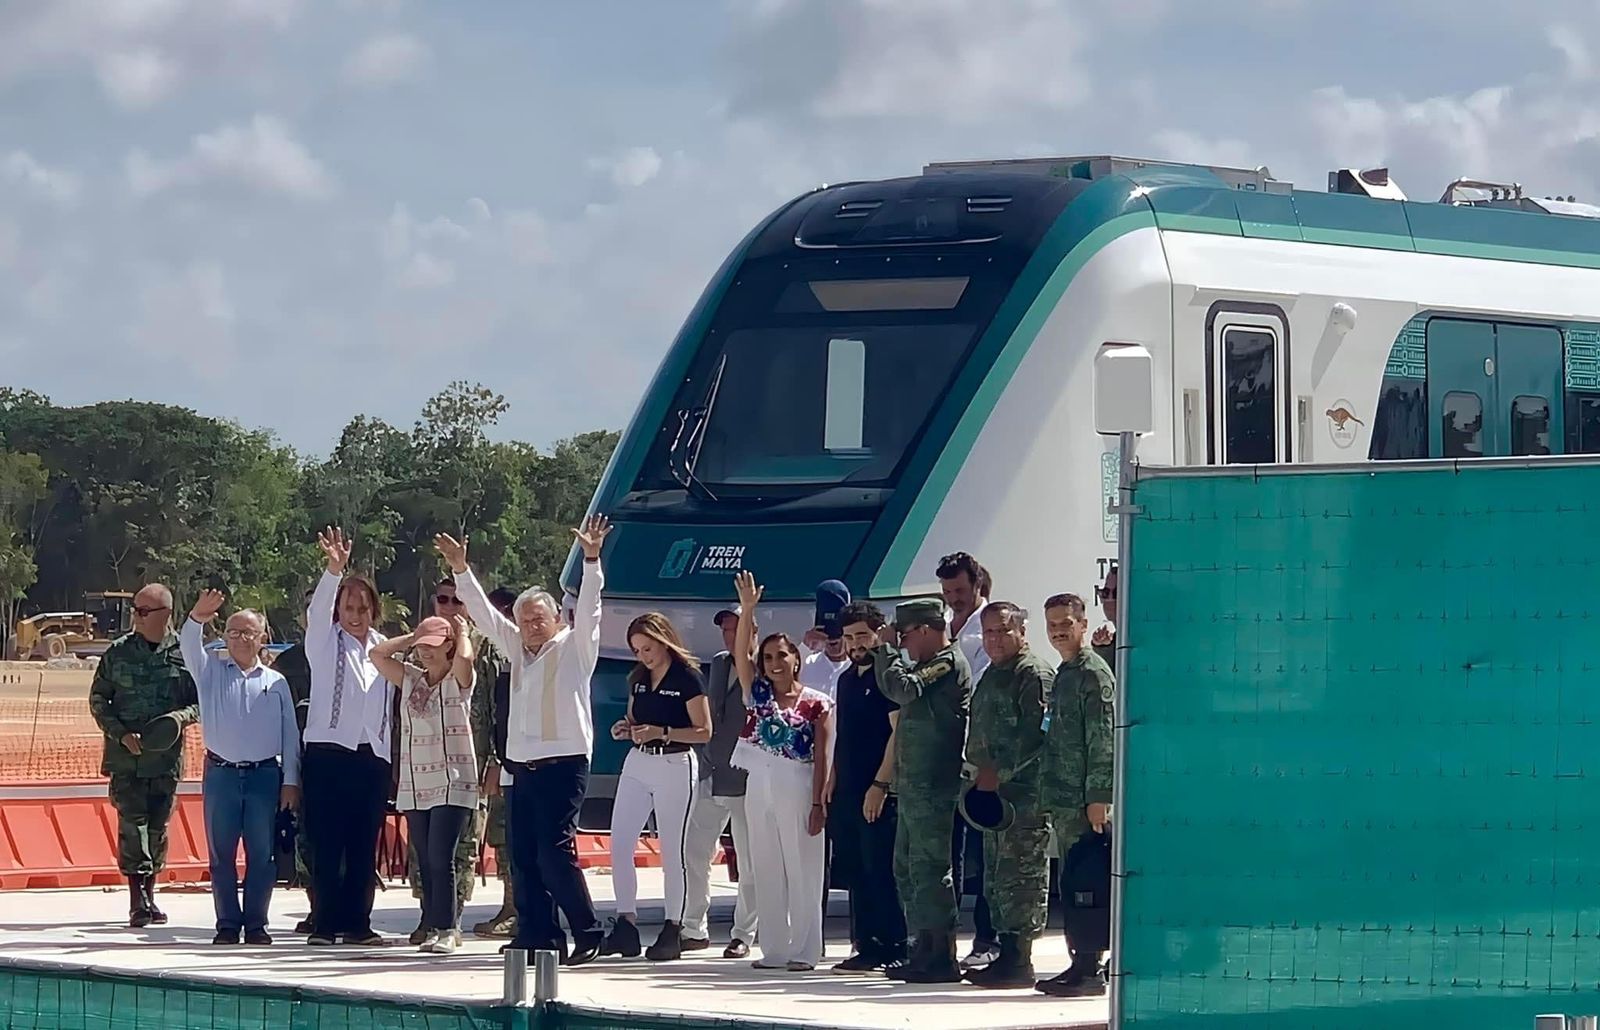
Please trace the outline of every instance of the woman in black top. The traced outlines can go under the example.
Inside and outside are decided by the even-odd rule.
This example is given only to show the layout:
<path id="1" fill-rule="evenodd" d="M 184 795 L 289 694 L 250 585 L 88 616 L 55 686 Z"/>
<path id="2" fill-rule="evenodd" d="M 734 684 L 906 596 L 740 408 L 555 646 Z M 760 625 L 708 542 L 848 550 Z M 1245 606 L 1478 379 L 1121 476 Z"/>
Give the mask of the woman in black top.
<path id="1" fill-rule="evenodd" d="M 626 757 L 616 791 L 611 822 L 611 853 L 617 917 L 603 944 L 601 954 L 636 957 L 642 949 L 636 923 L 637 884 L 634 863 L 636 841 L 653 811 L 660 843 L 666 902 L 666 920 L 658 940 L 646 951 L 646 958 L 658 961 L 678 958 L 682 950 L 681 928 L 687 890 L 684 841 L 698 775 L 694 745 L 707 743 L 711 734 L 710 710 L 698 664 L 664 615 L 647 612 L 629 624 L 628 641 L 639 662 L 630 675 L 628 715 L 610 728 L 613 739 L 630 741 L 634 746 Z"/>

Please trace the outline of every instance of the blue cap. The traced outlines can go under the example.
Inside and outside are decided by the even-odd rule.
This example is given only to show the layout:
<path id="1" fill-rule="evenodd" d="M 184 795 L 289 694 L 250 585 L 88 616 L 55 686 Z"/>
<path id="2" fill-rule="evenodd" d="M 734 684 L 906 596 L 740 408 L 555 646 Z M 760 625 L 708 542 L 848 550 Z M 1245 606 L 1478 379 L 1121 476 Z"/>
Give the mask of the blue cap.
<path id="1" fill-rule="evenodd" d="M 839 617 L 841 612 L 851 601 L 851 595 L 845 584 L 838 580 L 832 579 L 820 583 L 816 590 L 816 605 L 814 626 L 823 630 L 829 639 L 841 639 L 843 634 Z"/>

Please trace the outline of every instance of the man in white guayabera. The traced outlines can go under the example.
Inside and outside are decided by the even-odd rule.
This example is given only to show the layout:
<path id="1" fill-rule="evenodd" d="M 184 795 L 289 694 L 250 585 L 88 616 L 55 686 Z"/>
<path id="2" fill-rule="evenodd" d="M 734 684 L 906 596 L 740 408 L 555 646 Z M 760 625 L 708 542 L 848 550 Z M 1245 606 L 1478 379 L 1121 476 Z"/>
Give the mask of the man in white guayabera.
<path id="1" fill-rule="evenodd" d="M 456 578 L 458 593 L 476 627 L 512 659 L 505 769 L 513 777 L 509 816 L 517 932 L 507 949 L 558 951 L 565 964 L 578 965 L 598 956 L 604 935 L 578 862 L 575 827 L 588 782 L 593 743 L 590 681 L 598 660 L 603 578 L 599 558 L 610 524 L 604 516 L 594 515 L 574 532 L 585 556 L 572 627 L 564 626 L 558 602 L 544 589 L 529 589 L 516 599 L 511 621 L 492 606 L 468 564 L 467 542 L 440 533 L 435 544 Z M 573 934 L 571 947 L 556 915 L 559 908 Z"/>

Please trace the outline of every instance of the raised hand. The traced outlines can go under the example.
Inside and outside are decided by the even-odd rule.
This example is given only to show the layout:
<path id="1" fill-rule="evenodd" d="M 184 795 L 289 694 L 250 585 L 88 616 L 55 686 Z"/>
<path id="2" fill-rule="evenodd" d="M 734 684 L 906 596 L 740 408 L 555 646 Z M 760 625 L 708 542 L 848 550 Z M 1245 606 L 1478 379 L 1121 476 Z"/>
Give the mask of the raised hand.
<path id="1" fill-rule="evenodd" d="M 735 577 L 735 585 L 742 610 L 753 615 L 755 607 L 759 602 L 765 590 L 757 584 L 752 573 L 747 570 L 741 570 Z"/>
<path id="2" fill-rule="evenodd" d="M 349 561 L 352 544 L 343 534 L 341 528 L 329 527 L 318 534 L 318 543 L 327 558 L 327 572 L 336 575 L 342 575 Z"/>
<path id="3" fill-rule="evenodd" d="M 453 574 L 460 575 L 465 573 L 468 569 L 467 546 L 468 541 L 465 535 L 459 542 L 446 533 L 441 533 L 435 536 L 435 547 L 446 562 Z"/>
<path id="4" fill-rule="evenodd" d="M 604 540 L 612 529 L 607 516 L 596 514 L 588 517 L 582 527 L 573 530 L 587 560 L 598 560 Z"/>
<path id="5" fill-rule="evenodd" d="M 469 624 L 463 615 L 452 615 L 452 623 L 455 640 L 459 642 L 468 638 L 469 634 Z"/>
<path id="6" fill-rule="evenodd" d="M 214 618 L 224 604 L 225 596 L 221 590 L 208 589 L 202 592 L 190 612 L 190 617 L 198 623 L 205 624 Z"/>

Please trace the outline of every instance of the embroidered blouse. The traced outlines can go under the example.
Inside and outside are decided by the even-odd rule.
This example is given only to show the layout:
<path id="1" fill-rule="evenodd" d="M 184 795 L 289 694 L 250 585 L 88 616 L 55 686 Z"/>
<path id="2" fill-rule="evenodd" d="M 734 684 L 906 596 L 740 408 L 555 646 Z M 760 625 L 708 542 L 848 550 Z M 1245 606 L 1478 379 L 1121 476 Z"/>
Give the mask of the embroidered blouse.
<path id="1" fill-rule="evenodd" d="M 831 709 L 833 703 L 824 693 L 804 686 L 792 708 L 783 708 L 778 705 L 770 681 L 763 677 L 752 683 L 745 725 L 735 749 L 733 765 L 748 769 L 755 763 L 778 760 L 805 765 L 813 764 L 817 732 L 816 727 Z"/>
<path id="2" fill-rule="evenodd" d="M 422 668 L 406 664 L 404 681 L 400 688 L 400 767 L 395 806 L 398 811 L 425 810 L 444 805 L 477 809 L 479 790 L 467 695 L 460 689 L 453 672 L 436 684 L 429 684 Z"/>

